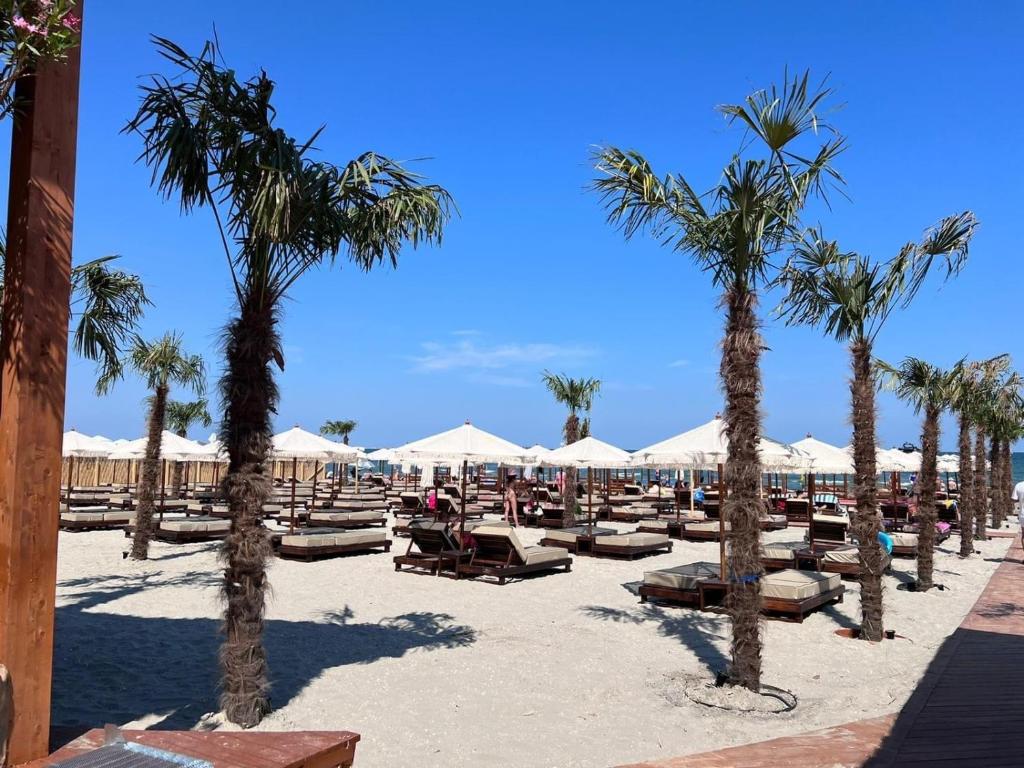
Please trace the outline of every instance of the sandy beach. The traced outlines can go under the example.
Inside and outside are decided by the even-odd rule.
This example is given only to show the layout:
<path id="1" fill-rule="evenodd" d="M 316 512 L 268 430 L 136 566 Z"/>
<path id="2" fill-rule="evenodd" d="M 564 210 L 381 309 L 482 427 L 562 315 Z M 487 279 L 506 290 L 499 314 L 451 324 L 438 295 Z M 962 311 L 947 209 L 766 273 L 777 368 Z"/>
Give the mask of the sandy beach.
<path id="1" fill-rule="evenodd" d="M 349 729 L 362 734 L 357 763 L 367 768 L 416 763 L 425 766 L 606 766 L 739 744 L 896 711 L 904 702 L 940 644 L 970 608 L 1008 546 L 1007 538 L 977 543 L 982 556 L 960 561 L 954 536 L 936 552 L 936 580 L 948 588 L 918 595 L 896 589 L 913 575 L 915 560 L 897 559 L 885 580 L 887 624 L 907 639 L 872 645 L 839 638 L 834 630 L 855 625 L 859 610 L 857 582 L 847 581 L 846 602 L 814 613 L 802 624 L 765 621 L 764 682 L 796 693 L 798 709 L 785 715 L 739 715 L 694 704 L 682 694 L 682 678 L 725 668 L 728 651 L 728 620 L 714 613 L 640 604 L 634 590 L 644 571 L 717 557 L 717 544 L 677 542 L 674 552 L 631 562 L 577 557 L 572 571 L 500 586 L 393 572 L 390 554 L 361 555 L 311 563 L 274 561 L 266 640 L 272 673 L 274 711 L 259 727 L 264 730 Z M 54 724 L 99 726 L 108 721 L 132 727 L 225 728 L 215 715 L 219 611 L 217 544 L 171 545 L 155 543 L 151 561 L 138 563 L 120 558 L 128 541 L 117 531 L 60 535 L 54 693 Z M 798 541 L 802 528 L 767 534 L 767 541 Z M 537 543 L 541 531 L 527 530 L 526 543 Z M 397 540 L 393 551 L 403 551 L 407 540 Z"/>

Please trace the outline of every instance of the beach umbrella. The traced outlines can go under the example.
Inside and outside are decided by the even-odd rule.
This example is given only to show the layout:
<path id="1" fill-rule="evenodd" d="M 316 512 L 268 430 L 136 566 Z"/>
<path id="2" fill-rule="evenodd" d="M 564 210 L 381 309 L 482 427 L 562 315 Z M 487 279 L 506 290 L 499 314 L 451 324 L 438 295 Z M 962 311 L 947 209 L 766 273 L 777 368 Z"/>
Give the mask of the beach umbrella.
<path id="1" fill-rule="evenodd" d="M 726 463 L 728 451 L 728 439 L 724 431 L 724 421 L 717 414 L 714 419 L 700 426 L 636 451 L 632 455 L 632 465 L 639 467 L 659 467 L 686 466 L 694 469 L 717 470 Z M 763 468 L 784 471 L 808 469 L 812 463 L 811 458 L 798 448 L 762 436 L 759 440 L 758 449 Z"/>
<path id="2" fill-rule="evenodd" d="M 522 465 L 532 459 L 525 448 L 476 427 L 467 420 L 463 425 L 401 446 L 393 450 L 395 460 L 403 462 L 407 461 L 422 467 L 433 464 L 455 465 L 462 463 L 462 501 L 460 515 L 460 548 L 464 537 L 466 494 L 466 476 L 469 463 L 500 463 Z"/>
<path id="3" fill-rule="evenodd" d="M 547 452 L 541 463 L 547 466 L 586 468 L 588 479 L 588 525 L 592 536 L 593 518 L 592 502 L 593 480 L 594 469 L 622 468 L 631 466 L 631 455 L 627 452 L 591 436 L 589 436 L 571 444 Z"/>
<path id="4" fill-rule="evenodd" d="M 815 536 L 814 531 L 815 474 L 842 474 L 844 478 L 844 489 L 847 475 L 854 472 L 852 457 L 850 453 L 841 448 L 816 439 L 808 433 L 804 439 L 790 444 L 795 448 L 799 449 L 811 459 L 811 471 L 808 475 L 808 533 L 809 545 L 813 549 Z"/>
<path id="5" fill-rule="evenodd" d="M 107 457 L 113 448 L 112 443 L 104 438 L 99 440 L 72 429 L 62 435 L 62 456 L 68 459 L 68 496 L 69 504 L 72 488 L 72 472 L 75 458 L 100 458 Z"/>
<path id="6" fill-rule="evenodd" d="M 165 429 L 161 434 L 161 440 L 159 452 L 161 463 L 161 508 L 160 512 L 162 517 L 165 497 L 166 461 L 193 461 L 204 453 L 204 446 Z M 144 459 L 148 440 L 147 436 L 133 440 L 125 442 L 110 453 L 108 457 L 113 460 L 128 459 L 138 461 Z"/>
<path id="7" fill-rule="evenodd" d="M 277 459 L 292 459 L 291 498 L 291 511 L 290 530 L 294 531 L 294 517 L 297 465 L 298 459 L 315 461 L 350 460 L 360 455 L 358 449 L 328 440 L 320 435 L 295 427 L 272 436 L 271 456 Z M 315 478 L 314 480 L 314 502 L 315 500 Z"/>

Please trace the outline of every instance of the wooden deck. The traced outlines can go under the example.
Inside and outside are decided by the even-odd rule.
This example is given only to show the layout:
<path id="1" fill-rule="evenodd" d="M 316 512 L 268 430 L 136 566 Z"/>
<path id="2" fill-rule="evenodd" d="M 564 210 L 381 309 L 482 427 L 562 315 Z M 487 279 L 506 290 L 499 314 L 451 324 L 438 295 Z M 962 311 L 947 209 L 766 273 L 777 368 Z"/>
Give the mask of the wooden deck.
<path id="1" fill-rule="evenodd" d="M 248 732 L 242 733 L 178 731 L 123 731 L 125 739 L 156 748 L 207 760 L 216 768 L 345 768 L 352 766 L 359 735 L 351 732 Z M 26 764 L 21 768 L 42 768 L 102 746 L 104 738 L 103 729 L 93 729 L 45 759 Z"/>
<path id="2" fill-rule="evenodd" d="M 1024 594 L 1024 554 L 1018 541 L 1012 545 L 964 622 L 942 645 L 908 702 L 899 713 L 792 736 L 732 748 L 622 767 L 638 768 L 763 768 L 790 765 L 802 768 L 961 768 L 995 768 L 1024 765 L 1017 728 L 1024 728 Z"/>

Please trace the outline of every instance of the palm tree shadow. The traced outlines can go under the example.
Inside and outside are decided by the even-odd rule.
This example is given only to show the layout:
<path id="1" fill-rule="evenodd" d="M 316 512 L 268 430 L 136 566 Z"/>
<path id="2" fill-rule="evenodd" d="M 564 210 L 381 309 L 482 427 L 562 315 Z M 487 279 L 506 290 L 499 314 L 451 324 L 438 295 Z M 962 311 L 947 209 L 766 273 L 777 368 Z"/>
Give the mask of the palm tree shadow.
<path id="1" fill-rule="evenodd" d="M 676 639 L 694 654 L 701 663 L 714 675 L 727 670 L 729 659 L 716 645 L 716 641 L 725 640 L 723 616 L 682 608 L 666 608 L 648 603 L 631 610 L 625 610 L 595 605 L 581 607 L 580 611 L 591 618 L 623 624 L 640 625 L 653 622 L 662 636 Z"/>
<path id="2" fill-rule="evenodd" d="M 168 618 L 106 613 L 96 608 L 114 600 L 158 586 L 197 584 L 199 574 L 185 574 L 161 581 L 158 574 L 111 578 L 108 586 L 99 579 L 81 579 L 70 582 L 91 589 L 85 595 L 57 608 L 54 655 L 53 722 L 58 726 L 83 728 L 137 720 L 147 716 L 161 718 L 151 729 L 189 729 L 198 725 L 205 714 L 217 711 L 218 651 L 221 639 L 219 621 L 207 618 Z M 476 631 L 445 613 L 411 612 L 373 622 L 358 622 L 347 605 L 314 621 L 267 620 L 264 638 L 272 678 L 271 701 L 275 708 L 283 707 L 325 671 L 338 666 L 370 663 L 383 658 L 400 658 L 413 651 L 466 647 L 476 641 Z M 218 577 L 202 574 L 218 584 Z"/>

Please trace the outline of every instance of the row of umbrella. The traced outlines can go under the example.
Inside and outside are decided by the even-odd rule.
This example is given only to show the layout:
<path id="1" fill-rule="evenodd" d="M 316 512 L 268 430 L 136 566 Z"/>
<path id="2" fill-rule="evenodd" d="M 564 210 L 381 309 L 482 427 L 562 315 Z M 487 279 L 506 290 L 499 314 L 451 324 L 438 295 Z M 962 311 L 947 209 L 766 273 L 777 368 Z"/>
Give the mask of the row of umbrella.
<path id="1" fill-rule="evenodd" d="M 602 468 L 679 467 L 713 470 L 726 462 L 728 443 L 723 420 L 717 417 L 710 422 L 631 453 L 592 437 L 551 451 L 538 444 L 527 449 L 478 428 L 468 422 L 456 428 L 391 449 L 381 449 L 368 454 L 355 447 L 337 443 L 297 427 L 273 436 L 271 456 L 276 459 L 297 459 L 330 462 L 382 461 L 425 466 L 467 463 L 495 463 L 522 466 L 573 466 Z M 757 446 L 765 471 L 853 474 L 851 449 L 831 445 L 809 436 L 790 445 L 763 436 Z M 100 436 L 91 437 L 73 430 L 64 434 L 63 456 L 76 458 L 141 459 L 145 453 L 147 438 L 113 441 Z M 226 461 L 225 449 L 215 437 L 202 444 L 164 430 L 161 442 L 161 458 L 178 461 Z M 920 470 L 921 453 L 906 453 L 897 449 L 879 449 L 875 458 L 879 472 L 915 472 Z M 939 456 L 939 472 L 959 472 L 958 456 Z"/>

